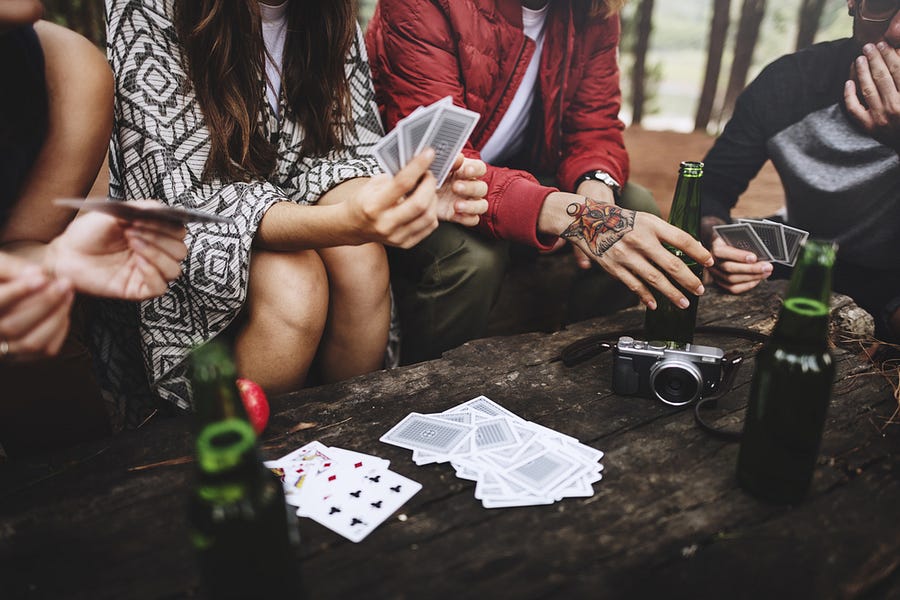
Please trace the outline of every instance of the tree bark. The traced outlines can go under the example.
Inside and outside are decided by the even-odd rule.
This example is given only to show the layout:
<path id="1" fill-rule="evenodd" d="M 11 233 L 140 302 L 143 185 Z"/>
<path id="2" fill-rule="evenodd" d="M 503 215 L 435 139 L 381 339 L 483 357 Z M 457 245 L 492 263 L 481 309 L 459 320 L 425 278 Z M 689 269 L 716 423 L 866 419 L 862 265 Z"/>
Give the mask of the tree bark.
<path id="1" fill-rule="evenodd" d="M 646 99 L 645 89 L 646 79 L 646 60 L 649 47 L 649 42 L 652 31 L 652 14 L 655 0 L 641 0 L 637 8 L 635 39 L 633 50 L 634 60 L 631 79 L 632 101 L 632 124 L 640 125 L 643 116 L 644 106 Z"/>
<path id="2" fill-rule="evenodd" d="M 734 48 L 734 57 L 731 67 L 725 98 L 720 116 L 720 120 L 727 120 L 732 113 L 736 99 L 745 86 L 754 51 L 758 38 L 760 26 L 765 13 L 766 5 L 766 0 L 744 0 Z"/>
<path id="3" fill-rule="evenodd" d="M 710 24 L 707 60 L 704 79 L 695 119 L 694 131 L 706 131 L 708 126 L 715 100 L 725 44 L 730 22 L 730 12 L 731 0 L 713 0 L 713 12 Z"/>
<path id="4" fill-rule="evenodd" d="M 796 49 L 799 50 L 807 47 L 813 44 L 819 25 L 826 0 L 802 0 L 800 6 L 798 13 L 798 30 L 796 44 Z"/>

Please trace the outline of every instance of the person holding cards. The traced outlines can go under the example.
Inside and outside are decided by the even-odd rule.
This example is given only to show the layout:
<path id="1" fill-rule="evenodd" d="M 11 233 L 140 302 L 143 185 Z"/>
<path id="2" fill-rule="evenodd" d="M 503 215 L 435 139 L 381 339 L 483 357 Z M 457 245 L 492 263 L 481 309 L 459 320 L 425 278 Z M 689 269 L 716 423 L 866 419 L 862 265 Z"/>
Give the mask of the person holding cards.
<path id="1" fill-rule="evenodd" d="M 379 106 L 389 130 L 405 119 L 415 119 L 414 111 L 447 96 L 456 105 L 481 115 L 463 152 L 487 162 L 488 208 L 475 232 L 447 223 L 411 250 L 391 253 L 392 280 L 399 303 L 403 335 L 402 360 L 407 363 L 436 358 L 445 350 L 484 335 L 509 259 L 509 241 L 549 251 L 562 239 L 573 243 L 584 269 L 596 263 L 589 278 L 570 295 L 568 320 L 577 320 L 615 310 L 634 302 L 634 293 L 651 308 L 656 307 L 649 287 L 658 287 L 670 301 L 685 306 L 688 301 L 669 280 L 702 294 L 701 282 L 663 248 L 662 241 L 678 247 L 705 265 L 712 259 L 699 243 L 654 215 L 659 212 L 650 194 L 628 183 L 628 158 L 623 143 L 617 58 L 620 0 L 479 0 L 467 2 L 437 2 L 433 0 L 380 0 L 366 34 Z M 627 288 L 615 293 L 608 273 Z M 537 178 L 554 179 L 560 188 L 542 185 Z"/>
<path id="2" fill-rule="evenodd" d="M 786 196 L 785 251 L 796 244 L 797 235 L 834 240 L 840 245 L 833 273 L 833 290 L 850 296 L 876 318 L 876 338 L 887 341 L 900 342 L 900 98 L 900 3 L 896 0 L 846 0 L 853 23 L 853 37 L 822 43 L 781 58 L 765 68 L 739 97 L 732 118 L 704 160 L 702 238 L 717 260 L 710 272 L 717 285 L 733 293 L 743 293 L 774 273 L 770 260 L 778 262 L 781 245 L 771 246 L 772 259 L 766 256 L 768 243 L 755 252 L 749 250 L 753 236 L 736 223 L 719 236 L 713 228 L 730 221 L 730 210 L 767 159 L 772 161 L 780 176 Z M 773 225 L 753 220 L 746 227 L 763 236 Z M 775 267 L 775 276 L 783 276 L 787 269 Z M 737 237 L 726 243 L 731 232 Z"/>
<path id="3" fill-rule="evenodd" d="M 102 164 L 108 145 L 112 122 L 113 76 L 101 51 L 75 32 L 39 19 L 44 9 L 38 0 L 6 0 L 0 3 L 0 77 L 6 87 L 0 98 L 0 341 L 0 381 L 5 393 L 0 406 L 0 439 L 12 456 L 105 434 L 109 432 L 108 418 L 90 368 L 90 358 L 84 344 L 83 304 L 76 302 L 76 293 L 139 301 L 161 294 L 179 273 L 185 251 L 183 226 L 92 214 L 76 217 L 76 211 L 53 204 L 58 197 L 83 197 L 88 192 Z M 141 206 L 160 206 L 154 201 Z"/>
<path id="4" fill-rule="evenodd" d="M 475 161 L 458 160 L 453 193 L 436 194 L 435 179 L 426 172 L 434 152 L 423 151 L 394 176 L 380 175 L 370 149 L 382 136 L 367 63 L 351 0 L 325 2 L 281 1 L 107 0 L 109 54 L 116 80 L 116 126 L 112 143 L 111 194 L 128 199 L 153 196 L 172 206 L 200 209 L 232 218 L 234 223 L 190 228 L 185 273 L 161 298 L 143 303 L 136 311 L 114 311 L 116 326 L 99 331 L 94 343 L 115 366 L 105 370 L 103 385 L 119 399 L 123 423 L 135 426 L 161 403 L 188 409 L 192 400 L 183 362 L 193 346 L 222 334 L 231 339 L 239 372 L 273 394 L 299 389 L 309 381 L 330 382 L 378 369 L 384 364 L 392 313 L 384 244 L 410 248 L 435 228 L 439 217 L 469 222 L 484 210 L 484 184 L 476 179 L 484 169 Z"/>

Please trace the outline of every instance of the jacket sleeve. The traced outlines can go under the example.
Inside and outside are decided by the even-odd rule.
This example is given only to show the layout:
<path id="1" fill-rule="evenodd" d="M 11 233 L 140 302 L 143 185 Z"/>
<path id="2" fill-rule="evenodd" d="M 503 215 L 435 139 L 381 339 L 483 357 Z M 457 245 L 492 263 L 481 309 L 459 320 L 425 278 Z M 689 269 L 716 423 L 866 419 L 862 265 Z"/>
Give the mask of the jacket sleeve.
<path id="1" fill-rule="evenodd" d="M 464 85 L 459 76 L 458 50 L 449 13 L 444 7 L 446 3 L 435 0 L 381 0 L 367 31 L 366 38 L 378 103 L 388 131 L 419 106 L 426 106 L 446 96 L 451 96 L 455 105 L 465 106 Z M 498 168 L 488 164 L 488 172 L 484 179 L 488 185 L 488 210 L 481 218 L 477 229 L 488 235 L 546 249 L 552 246 L 555 237 L 537 235 L 537 217 L 547 195 L 557 189 L 540 185 L 534 177 L 523 171 Z M 463 152 L 468 158 L 480 158 L 479 152 L 468 141 Z"/>
<path id="2" fill-rule="evenodd" d="M 588 59 L 582 67 L 577 81 L 570 81 L 566 83 L 568 105 L 562 119 L 561 146 L 562 155 L 557 174 L 562 189 L 574 191 L 576 180 L 585 173 L 596 170 L 604 170 L 622 185 L 627 181 L 629 173 L 629 162 L 622 134 L 624 125 L 618 116 L 621 104 L 617 58 L 620 29 L 618 17 L 613 16 L 605 19 L 597 18 L 587 26 L 584 35 L 588 50 Z"/>

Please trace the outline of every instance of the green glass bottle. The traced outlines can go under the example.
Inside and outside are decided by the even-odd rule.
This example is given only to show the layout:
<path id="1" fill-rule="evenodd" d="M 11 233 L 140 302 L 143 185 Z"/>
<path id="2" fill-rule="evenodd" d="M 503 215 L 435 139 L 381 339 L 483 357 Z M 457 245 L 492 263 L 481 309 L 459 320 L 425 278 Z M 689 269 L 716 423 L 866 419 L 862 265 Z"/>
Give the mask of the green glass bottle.
<path id="1" fill-rule="evenodd" d="M 255 433 L 245 414 L 235 382 L 236 372 L 227 347 L 216 341 L 195 349 L 192 358 L 192 383 L 197 422 L 196 453 L 196 481 L 189 501 L 189 517 L 192 541 L 198 556 L 206 593 L 212 598 L 300 597 L 301 593 L 299 565 L 295 552 L 299 539 L 296 520 L 285 503 L 281 483 L 259 460 Z"/>
<path id="2" fill-rule="evenodd" d="M 803 498 L 809 488 L 818 453 L 833 382 L 835 369 L 827 342 L 832 269 L 836 251 L 833 243 L 811 240 L 804 245 L 777 322 L 769 340 L 757 355 L 737 466 L 738 482 L 745 490 L 762 499 L 781 504 L 795 503 Z"/>
<path id="3" fill-rule="evenodd" d="M 696 322 L 698 298 L 692 291 L 688 291 L 675 284 L 690 302 L 690 307 L 683 309 L 675 305 L 655 288 L 651 289 L 657 304 L 656 310 L 646 310 L 644 330 L 646 339 L 664 341 L 676 344 L 692 343 Z M 672 225 L 681 229 L 699 240 L 700 232 L 700 186 L 703 170 L 703 162 L 682 162 L 668 221 Z M 666 248 L 681 259 L 698 278 L 702 279 L 703 266 L 679 249 L 666 244 Z"/>

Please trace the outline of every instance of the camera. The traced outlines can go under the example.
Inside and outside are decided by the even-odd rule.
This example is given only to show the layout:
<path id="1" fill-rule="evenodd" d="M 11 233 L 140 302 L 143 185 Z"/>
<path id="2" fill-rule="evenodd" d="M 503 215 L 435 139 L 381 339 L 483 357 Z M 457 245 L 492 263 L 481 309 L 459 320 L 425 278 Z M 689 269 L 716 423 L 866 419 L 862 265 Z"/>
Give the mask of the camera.
<path id="1" fill-rule="evenodd" d="M 680 345 L 659 341 L 639 341 L 627 336 L 619 337 L 614 350 L 612 385 L 614 393 L 621 395 L 638 395 L 649 398 L 654 398 L 673 406 L 682 406 L 707 395 L 717 387 L 722 378 L 725 360 L 723 351 L 718 348 L 687 343 Z"/>

